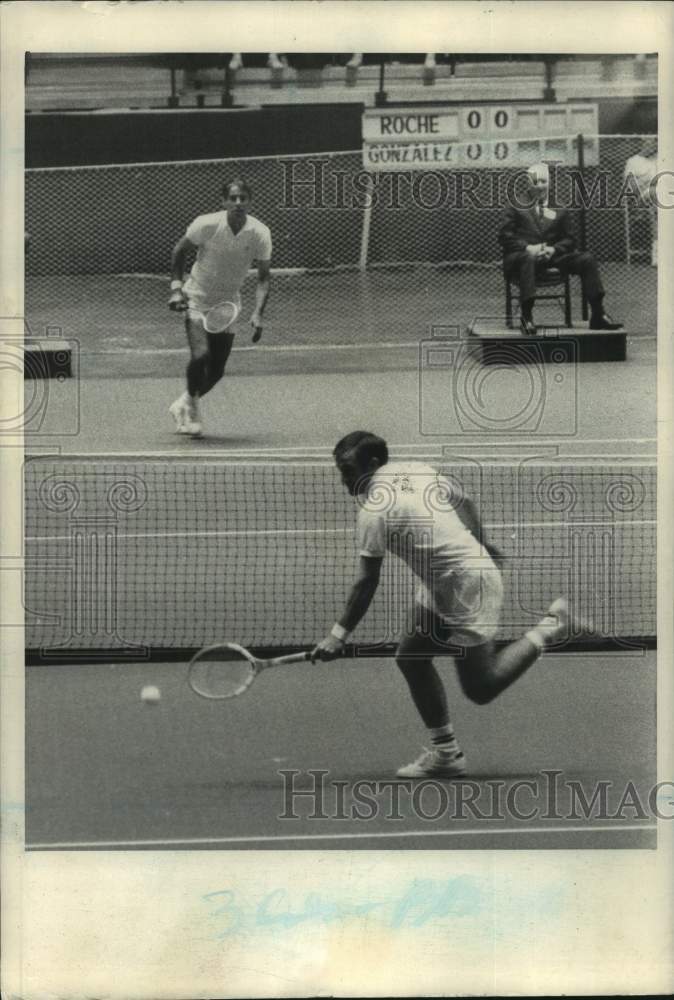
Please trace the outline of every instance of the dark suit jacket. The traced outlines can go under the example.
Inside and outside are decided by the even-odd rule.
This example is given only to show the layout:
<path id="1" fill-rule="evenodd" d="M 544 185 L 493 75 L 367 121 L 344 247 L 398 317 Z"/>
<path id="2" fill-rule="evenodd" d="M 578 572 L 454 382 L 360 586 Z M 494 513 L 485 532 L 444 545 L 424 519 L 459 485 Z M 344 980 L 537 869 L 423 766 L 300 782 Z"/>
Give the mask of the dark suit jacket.
<path id="1" fill-rule="evenodd" d="M 577 244 L 572 231 L 570 218 L 567 210 L 557 210 L 555 218 L 539 220 L 535 208 L 519 208 L 509 205 L 505 211 L 503 223 L 499 231 L 499 241 L 504 251 L 504 263 L 507 268 L 510 261 L 530 244 L 546 243 L 555 248 L 555 257 L 549 262 L 554 265 L 561 257 L 574 251 Z"/>

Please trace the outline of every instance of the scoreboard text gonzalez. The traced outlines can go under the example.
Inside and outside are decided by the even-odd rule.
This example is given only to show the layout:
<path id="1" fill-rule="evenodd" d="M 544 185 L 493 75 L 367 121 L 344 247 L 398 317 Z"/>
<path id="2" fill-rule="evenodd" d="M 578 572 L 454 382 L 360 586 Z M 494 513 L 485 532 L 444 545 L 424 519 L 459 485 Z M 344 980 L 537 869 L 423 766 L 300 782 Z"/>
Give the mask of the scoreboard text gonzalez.
<path id="1" fill-rule="evenodd" d="M 464 167 L 496 168 L 503 167 L 525 167 L 540 160 L 569 165 L 577 165 L 576 137 L 581 132 L 585 138 L 585 164 L 598 164 L 598 109 L 596 104 L 554 104 L 533 102 L 518 104 L 429 107 L 396 107 L 366 110 L 362 119 L 363 137 L 363 164 L 368 171 L 423 170 L 453 169 Z"/>

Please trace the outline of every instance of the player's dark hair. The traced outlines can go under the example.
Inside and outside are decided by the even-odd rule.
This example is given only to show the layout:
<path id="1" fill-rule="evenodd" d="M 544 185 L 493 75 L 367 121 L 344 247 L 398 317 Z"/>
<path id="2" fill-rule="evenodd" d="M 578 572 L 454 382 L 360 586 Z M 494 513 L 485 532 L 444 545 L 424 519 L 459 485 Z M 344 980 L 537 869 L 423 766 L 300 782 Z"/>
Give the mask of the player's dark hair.
<path id="1" fill-rule="evenodd" d="M 252 189 L 249 183 L 241 177 L 235 177 L 230 180 L 223 183 L 222 193 L 225 198 L 229 197 L 230 190 L 233 185 L 238 186 L 242 192 L 246 194 L 249 200 L 252 200 Z"/>
<path id="2" fill-rule="evenodd" d="M 366 465 L 373 458 L 378 459 L 380 465 L 385 465 L 389 459 L 387 443 L 380 437 L 371 432 L 359 430 L 350 433 L 343 437 L 336 445 L 333 451 L 333 456 L 338 459 L 347 453 L 353 452 L 359 464 Z"/>

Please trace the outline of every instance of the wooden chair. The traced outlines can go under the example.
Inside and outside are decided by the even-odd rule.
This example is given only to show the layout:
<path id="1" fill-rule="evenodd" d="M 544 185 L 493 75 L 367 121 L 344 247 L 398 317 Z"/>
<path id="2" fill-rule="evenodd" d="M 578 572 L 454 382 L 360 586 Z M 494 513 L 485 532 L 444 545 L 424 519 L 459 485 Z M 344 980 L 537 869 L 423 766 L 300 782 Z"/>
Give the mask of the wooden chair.
<path id="1" fill-rule="evenodd" d="M 557 301 L 564 316 L 565 327 L 572 327 L 571 294 L 569 276 L 555 267 L 550 267 L 536 274 L 536 301 L 545 300 Z M 505 292 L 506 324 L 509 329 L 514 327 L 513 314 L 513 305 L 515 301 L 519 302 L 519 288 L 516 279 L 505 275 Z M 557 289 L 547 293 L 537 294 L 539 289 Z"/>

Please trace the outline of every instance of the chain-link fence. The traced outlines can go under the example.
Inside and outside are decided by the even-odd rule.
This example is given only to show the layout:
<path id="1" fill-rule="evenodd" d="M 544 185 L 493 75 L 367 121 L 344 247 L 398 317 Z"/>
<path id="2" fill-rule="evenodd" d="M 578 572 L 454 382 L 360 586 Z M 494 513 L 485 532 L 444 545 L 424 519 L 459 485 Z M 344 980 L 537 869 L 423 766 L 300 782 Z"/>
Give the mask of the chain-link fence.
<path id="1" fill-rule="evenodd" d="M 89 344 L 157 349 L 179 342 L 165 306 L 171 248 L 195 216 L 220 209 L 223 181 L 243 175 L 254 189 L 252 213 L 270 226 L 273 235 L 275 280 L 267 318 L 270 336 L 280 343 L 411 341 L 425 336 L 431 324 L 467 325 L 477 315 L 504 315 L 504 286 L 497 233 L 504 204 L 523 192 L 524 166 L 367 172 L 358 153 L 28 170 L 26 174 L 26 228 L 31 238 L 26 267 L 26 314 L 31 334 L 40 335 L 46 326 L 79 339 L 85 353 Z M 650 265 L 655 234 L 653 214 L 624 182 L 625 164 L 642 146 L 639 136 L 594 136 L 574 143 L 580 166 L 558 166 L 552 173 L 551 201 L 571 210 L 579 244 L 598 256 L 607 289 L 607 305 L 631 333 L 652 335 L 656 328 L 656 270 Z M 580 287 L 574 278 L 574 321 L 580 321 Z M 531 140 L 540 149 L 554 148 L 554 140 Z M 252 305 L 253 276 L 243 291 Z"/>

